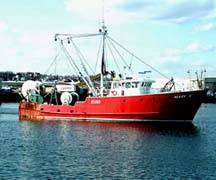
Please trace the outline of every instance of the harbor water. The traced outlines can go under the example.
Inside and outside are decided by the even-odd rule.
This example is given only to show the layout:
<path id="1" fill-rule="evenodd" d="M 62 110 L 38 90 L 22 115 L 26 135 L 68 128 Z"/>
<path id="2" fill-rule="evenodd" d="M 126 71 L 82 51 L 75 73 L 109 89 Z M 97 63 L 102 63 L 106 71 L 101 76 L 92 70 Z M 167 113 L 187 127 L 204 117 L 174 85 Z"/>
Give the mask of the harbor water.
<path id="1" fill-rule="evenodd" d="M 0 179 L 67 179 L 126 179 L 130 180 L 143 179 L 216 179 L 216 104 L 202 104 L 192 124 L 182 125 L 184 124 L 155 124 L 109 123 L 87 122 L 47 122 L 19 121 L 17 103 L 4 103 L 0 105 Z"/>

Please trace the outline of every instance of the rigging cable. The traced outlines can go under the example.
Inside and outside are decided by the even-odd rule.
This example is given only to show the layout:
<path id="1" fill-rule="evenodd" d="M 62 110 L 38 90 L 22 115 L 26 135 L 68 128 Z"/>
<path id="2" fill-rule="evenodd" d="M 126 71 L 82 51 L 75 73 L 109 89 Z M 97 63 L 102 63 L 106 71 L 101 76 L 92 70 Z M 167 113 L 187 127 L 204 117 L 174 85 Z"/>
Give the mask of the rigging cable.
<path id="1" fill-rule="evenodd" d="M 131 70 L 132 74 L 133 72 L 132 70 L 127 63 L 122 56 L 115 46 L 114 43 L 113 43 L 114 41 L 117 45 L 121 45 L 119 43 L 115 42 L 112 38 L 108 36 L 107 35 L 108 39 L 115 50 L 118 54 L 121 59 L 127 67 L 130 71 Z M 120 46 L 120 47 L 121 47 L 122 46 Z M 126 49 L 125 48 L 125 50 L 126 50 Z M 129 52 L 129 51 L 128 50 L 128 52 Z M 112 42 L 112 41 L 113 41 L 113 42 Z"/>
<path id="2" fill-rule="evenodd" d="M 94 72 L 92 68 L 87 61 L 81 52 L 78 47 L 73 40 L 73 38 L 70 38 L 71 41 L 78 56 L 81 62 L 81 64 L 83 67 L 83 68 L 87 75 L 89 75 L 89 74 L 86 67 L 85 66 L 84 61 L 86 63 L 89 69 L 90 69 L 93 74 Z"/>
<path id="3" fill-rule="evenodd" d="M 100 41 L 99 48 L 97 53 L 97 57 L 95 66 L 94 70 L 94 74 L 96 74 L 96 71 L 99 59 L 100 51 L 101 51 L 103 36 Z"/>
<path id="4" fill-rule="evenodd" d="M 66 59 L 67 58 L 69 63 L 77 75 L 80 75 L 80 72 L 78 67 L 76 67 L 76 63 L 75 65 L 74 61 L 65 47 L 64 46 L 62 41 L 61 44 L 61 45 L 65 55 L 66 55 Z"/>
<path id="5" fill-rule="evenodd" d="M 140 58 L 136 56 L 136 55 L 132 53 L 127 49 L 120 44 L 109 36 L 108 37 L 108 38 L 119 46 L 134 57 L 141 62 L 152 69 L 153 70 L 165 78 L 169 80 L 170 80 L 170 78 L 166 76 L 166 75 L 162 73 L 158 70 L 144 61 Z"/>
<path id="6" fill-rule="evenodd" d="M 90 85 L 93 90 L 94 88 L 93 84 L 90 78 L 90 76 L 84 63 L 83 60 L 86 62 L 85 58 L 83 56 L 79 50 L 79 49 L 76 45 L 72 38 L 71 37 L 71 41 L 77 54 L 79 59 L 80 59 L 81 63 L 81 65 L 83 69 L 87 76 L 86 79 L 88 80 L 89 84 Z M 93 74 L 93 71 L 91 68 L 92 72 Z"/>
<path id="7" fill-rule="evenodd" d="M 68 52 L 66 48 L 63 44 L 63 40 L 61 40 L 61 43 L 60 43 L 62 47 L 64 52 L 68 58 L 69 60 L 69 61 L 74 68 L 75 66 L 74 70 L 75 69 L 77 70 L 79 75 L 81 76 L 83 80 L 86 84 L 88 87 L 92 92 L 95 97 L 96 93 L 96 92 L 93 86 L 91 85 L 93 84 L 89 84 L 89 83 L 85 78 L 81 72 L 79 68 L 76 64 L 74 60 L 71 56 L 69 52 Z"/>
<path id="8" fill-rule="evenodd" d="M 116 66 L 119 72 L 121 71 L 116 59 L 113 53 L 112 49 L 109 44 L 109 41 L 106 42 L 106 43 L 110 52 L 112 56 Z"/>
<path id="9" fill-rule="evenodd" d="M 57 58 L 60 54 L 62 51 L 62 47 L 59 52 L 57 52 L 59 53 L 55 55 L 57 56 L 55 56 L 53 61 L 52 61 L 50 65 L 45 72 L 45 74 L 49 72 L 49 71 L 53 65 L 55 62 L 56 64 Z M 56 72 L 55 71 L 55 73 L 56 73 Z"/>

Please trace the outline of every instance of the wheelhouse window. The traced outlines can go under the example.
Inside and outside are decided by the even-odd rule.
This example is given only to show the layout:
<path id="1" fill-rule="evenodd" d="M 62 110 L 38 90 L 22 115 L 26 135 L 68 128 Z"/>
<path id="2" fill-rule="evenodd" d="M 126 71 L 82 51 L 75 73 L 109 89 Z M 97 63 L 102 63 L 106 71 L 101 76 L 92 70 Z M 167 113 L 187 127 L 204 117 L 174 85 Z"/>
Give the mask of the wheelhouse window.
<path id="1" fill-rule="evenodd" d="M 141 87 L 150 87 L 152 84 L 152 82 L 142 82 L 141 85 Z"/>
<path id="2" fill-rule="evenodd" d="M 139 83 L 140 82 L 132 82 L 132 88 L 137 88 Z"/>
<path id="3" fill-rule="evenodd" d="M 131 82 L 126 82 L 126 88 L 131 88 Z"/>
<path id="4" fill-rule="evenodd" d="M 113 84 L 113 89 L 119 88 L 118 87 L 118 85 L 115 81 Z"/>

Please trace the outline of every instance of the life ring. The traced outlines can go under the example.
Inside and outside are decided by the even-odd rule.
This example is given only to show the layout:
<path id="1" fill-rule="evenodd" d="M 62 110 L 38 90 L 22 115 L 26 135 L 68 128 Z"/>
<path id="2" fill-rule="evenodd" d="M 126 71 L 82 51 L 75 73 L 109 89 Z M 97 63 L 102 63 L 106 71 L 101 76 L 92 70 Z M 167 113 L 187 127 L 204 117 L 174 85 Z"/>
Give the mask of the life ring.
<path id="1" fill-rule="evenodd" d="M 117 91 L 113 90 L 115 91 L 112 91 L 113 96 L 116 96 L 117 95 Z"/>

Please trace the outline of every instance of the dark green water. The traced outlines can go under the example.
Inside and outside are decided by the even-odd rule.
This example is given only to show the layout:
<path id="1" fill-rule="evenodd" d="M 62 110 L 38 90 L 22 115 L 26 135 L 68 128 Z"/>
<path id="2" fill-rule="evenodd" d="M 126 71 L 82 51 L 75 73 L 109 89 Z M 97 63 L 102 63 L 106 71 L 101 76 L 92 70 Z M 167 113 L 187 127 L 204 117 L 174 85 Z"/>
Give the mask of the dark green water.
<path id="1" fill-rule="evenodd" d="M 18 104 L 1 104 L 0 109 L 0 179 L 84 179 L 128 179 L 128 180 L 141 179 L 216 179 L 216 104 L 203 104 L 193 122 L 193 124 L 187 125 L 139 124 L 133 124 L 81 122 L 31 122 L 18 120 Z"/>

